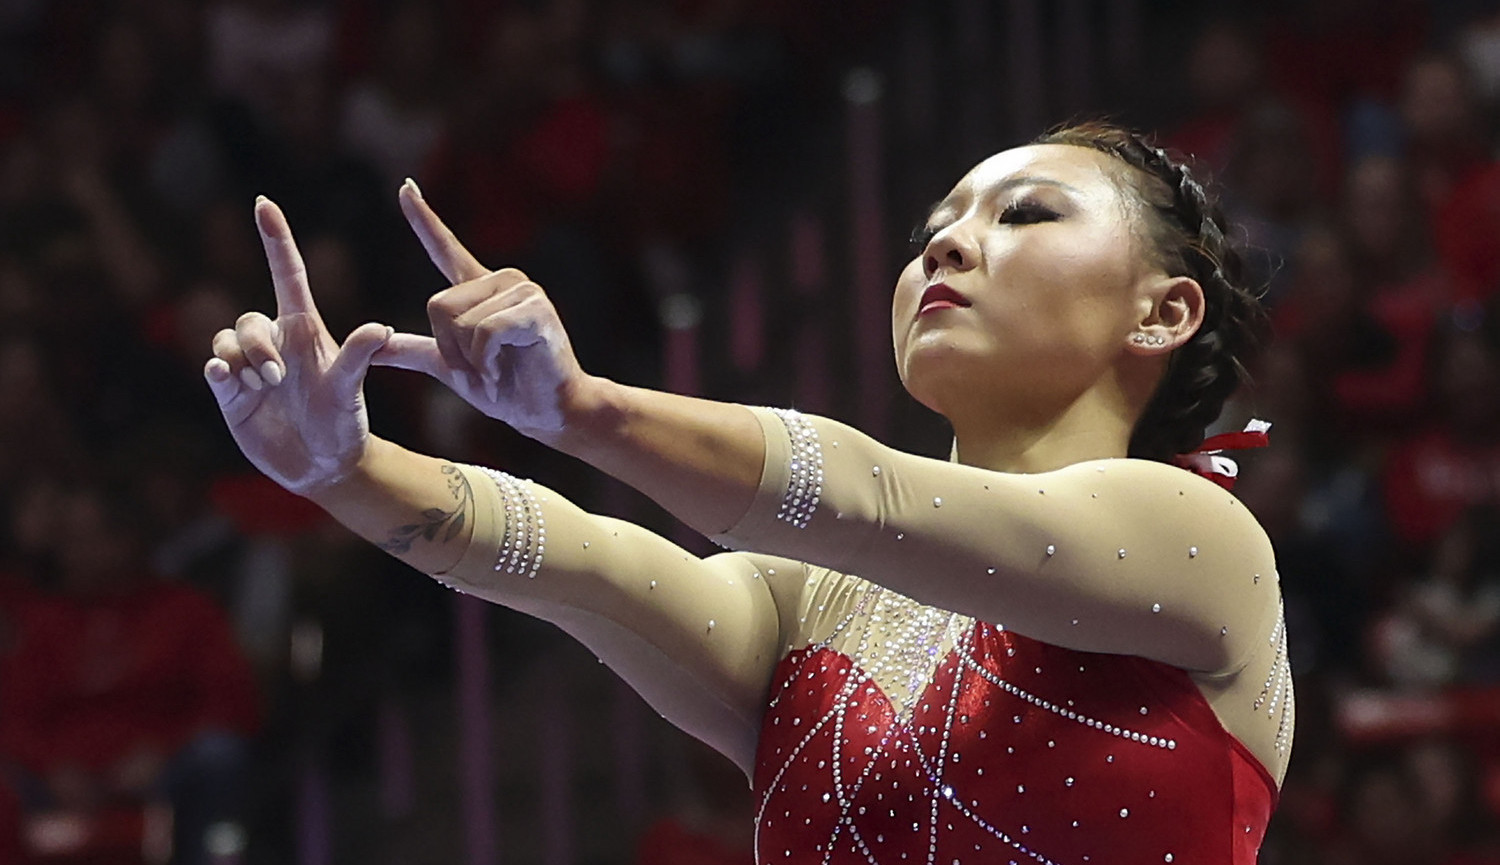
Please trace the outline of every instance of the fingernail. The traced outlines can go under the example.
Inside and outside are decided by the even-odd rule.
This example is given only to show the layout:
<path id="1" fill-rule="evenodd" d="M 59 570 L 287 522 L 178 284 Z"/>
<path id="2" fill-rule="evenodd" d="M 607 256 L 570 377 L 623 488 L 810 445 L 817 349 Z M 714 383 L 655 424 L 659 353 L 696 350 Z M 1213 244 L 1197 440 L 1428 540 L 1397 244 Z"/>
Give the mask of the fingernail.
<path id="1" fill-rule="evenodd" d="M 415 180 L 408 176 L 404 181 L 404 185 L 410 188 L 413 193 L 420 198 L 424 198 L 423 194 Z"/>
<path id="2" fill-rule="evenodd" d="M 258 392 L 263 389 L 264 384 L 261 378 L 253 368 L 245 367 L 240 372 L 240 378 L 245 385 Z"/>
<path id="3" fill-rule="evenodd" d="M 386 340 L 388 341 L 394 336 L 395 332 L 394 328 L 391 326 L 386 326 Z"/>
<path id="4" fill-rule="evenodd" d="M 264 381 L 274 387 L 279 385 L 283 380 L 283 374 L 278 364 L 274 361 L 268 360 L 260 368 L 260 375 Z"/>
<path id="5" fill-rule="evenodd" d="M 269 202 L 268 197 L 262 194 L 257 196 L 255 200 L 256 205 L 264 203 Z"/>

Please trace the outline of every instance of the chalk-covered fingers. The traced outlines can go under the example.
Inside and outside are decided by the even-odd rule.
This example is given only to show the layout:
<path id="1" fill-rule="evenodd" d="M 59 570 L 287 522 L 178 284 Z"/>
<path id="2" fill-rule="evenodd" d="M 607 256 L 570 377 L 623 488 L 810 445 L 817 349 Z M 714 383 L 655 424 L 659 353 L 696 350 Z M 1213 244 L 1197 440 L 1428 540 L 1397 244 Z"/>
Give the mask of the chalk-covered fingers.
<path id="1" fill-rule="evenodd" d="M 525 349 L 527 355 L 534 355 L 538 358 L 553 358 L 560 354 L 572 357 L 566 334 L 550 301 L 545 295 L 538 291 L 517 298 L 516 302 L 490 312 L 476 322 L 472 331 L 470 355 L 481 368 L 486 376 L 500 377 L 505 374 L 504 365 L 518 358 L 506 357 L 507 349 Z"/>
<path id="2" fill-rule="evenodd" d="M 247 385 L 257 390 L 265 386 L 277 386 L 284 380 L 287 365 L 280 354 L 278 324 L 259 312 L 244 313 L 235 323 L 234 334 L 244 359 L 244 368 L 238 372 Z"/>
<path id="3" fill-rule="evenodd" d="M 414 181 L 408 177 L 398 195 L 401 210 L 431 260 L 448 279 L 450 283 L 457 284 L 477 279 L 489 273 L 489 269 L 479 262 L 457 239 L 453 233 L 428 205 Z"/>
<path id="4" fill-rule="evenodd" d="M 498 376 L 500 372 L 500 355 L 505 346 L 526 346 L 546 341 L 564 338 L 556 311 L 543 291 L 533 283 L 525 282 L 512 287 L 504 296 L 492 298 L 468 311 L 457 322 L 461 333 L 468 331 L 467 355 L 475 366 L 488 374 Z"/>
<path id="5" fill-rule="evenodd" d="M 221 330 L 213 338 L 214 357 L 225 362 L 229 371 L 250 389 L 258 391 L 269 385 L 275 387 L 284 379 L 285 366 L 277 346 L 277 325 L 261 313 L 246 313 L 237 320 L 234 328 Z"/>
<path id="6" fill-rule="evenodd" d="M 296 244 L 285 216 L 274 202 L 262 196 L 256 202 L 254 214 L 272 278 L 277 304 L 277 317 L 296 314 L 307 314 L 316 318 L 317 310 L 313 299 L 304 261 Z"/>
<path id="7" fill-rule="evenodd" d="M 584 378 L 555 308 L 542 290 L 517 271 L 499 273 L 443 291 L 430 306 L 435 337 L 395 333 L 372 358 L 374 364 L 420 371 L 436 378 L 481 411 L 531 435 L 560 429 L 572 403 L 563 404 L 577 389 L 567 386 Z"/>
<path id="8" fill-rule="evenodd" d="M 204 375 L 208 385 L 222 411 L 228 416 L 235 400 L 245 388 L 241 380 L 236 375 L 230 362 L 216 354 L 205 363 Z M 221 331 L 232 335 L 232 331 Z M 218 341 L 217 335 L 215 341 L 216 345 Z"/>
<path id="9" fill-rule="evenodd" d="M 375 354 L 383 348 L 394 333 L 394 329 L 386 325 L 371 322 L 360 326 L 348 335 L 329 367 L 327 372 L 331 390 L 336 398 L 345 401 L 357 398 Z"/>
<path id="10" fill-rule="evenodd" d="M 220 330 L 213 338 L 212 346 L 213 356 L 205 366 L 205 377 L 221 408 L 228 412 L 235 398 L 245 392 L 255 393 L 282 383 L 285 367 L 277 346 L 277 325 L 261 313 L 246 313 L 237 320 L 235 327 Z"/>
<path id="11" fill-rule="evenodd" d="M 473 354 L 476 343 L 475 329 L 480 322 L 532 295 L 541 294 L 541 289 L 519 270 L 507 268 L 452 287 L 433 295 L 427 306 L 429 322 L 441 356 L 448 365 L 458 371 L 477 372 L 482 369 L 483 357 Z"/>

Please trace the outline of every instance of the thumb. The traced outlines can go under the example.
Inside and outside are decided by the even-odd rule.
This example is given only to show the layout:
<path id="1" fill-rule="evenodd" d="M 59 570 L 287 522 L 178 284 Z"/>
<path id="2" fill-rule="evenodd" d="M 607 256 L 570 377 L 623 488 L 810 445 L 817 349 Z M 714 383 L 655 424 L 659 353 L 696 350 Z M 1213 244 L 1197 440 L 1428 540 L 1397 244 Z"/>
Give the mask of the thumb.
<path id="1" fill-rule="evenodd" d="M 372 359 L 372 365 L 404 369 L 424 373 L 445 383 L 452 370 L 441 355 L 436 341 L 433 337 L 397 332 L 375 353 Z"/>
<path id="2" fill-rule="evenodd" d="M 345 340 L 337 356 L 329 367 L 328 374 L 335 388 L 343 395 L 351 396 L 357 392 L 362 384 L 373 357 L 389 340 L 394 331 L 388 326 L 376 323 L 367 323 L 355 329 Z"/>

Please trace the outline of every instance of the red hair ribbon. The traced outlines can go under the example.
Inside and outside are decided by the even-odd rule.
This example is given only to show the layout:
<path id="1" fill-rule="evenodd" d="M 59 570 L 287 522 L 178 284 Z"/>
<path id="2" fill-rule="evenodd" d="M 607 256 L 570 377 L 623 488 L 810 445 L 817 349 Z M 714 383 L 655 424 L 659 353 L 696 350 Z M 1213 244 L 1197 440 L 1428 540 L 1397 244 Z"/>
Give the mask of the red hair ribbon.
<path id="1" fill-rule="evenodd" d="M 1237 462 L 1221 454 L 1226 450 L 1242 450 L 1264 447 L 1269 444 L 1270 422 L 1252 418 L 1243 431 L 1218 434 L 1207 439 L 1194 451 L 1174 457 L 1174 464 L 1207 478 L 1228 490 L 1233 489 L 1238 472 Z"/>

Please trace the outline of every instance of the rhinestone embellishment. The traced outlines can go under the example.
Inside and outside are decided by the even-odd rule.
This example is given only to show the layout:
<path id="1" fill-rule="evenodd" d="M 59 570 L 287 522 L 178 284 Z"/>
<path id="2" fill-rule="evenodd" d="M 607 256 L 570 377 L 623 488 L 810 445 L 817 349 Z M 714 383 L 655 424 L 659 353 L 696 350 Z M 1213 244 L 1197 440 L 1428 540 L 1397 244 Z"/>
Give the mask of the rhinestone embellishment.
<path id="1" fill-rule="evenodd" d="M 1279 707 L 1280 715 L 1275 743 L 1278 752 L 1284 752 L 1290 744 L 1292 724 L 1295 717 L 1295 693 L 1293 687 L 1286 636 L 1284 613 L 1284 604 L 1282 604 L 1268 641 L 1276 650 L 1271 666 L 1262 688 L 1253 705 L 1253 710 L 1258 711 L 1264 707 L 1268 718 L 1276 717 Z"/>
<path id="2" fill-rule="evenodd" d="M 789 435 L 791 452 L 789 484 L 776 517 L 799 529 L 806 528 L 820 501 L 823 489 L 824 471 L 822 448 L 815 428 L 807 418 L 795 410 L 773 409 L 784 425 Z"/>
<path id="3" fill-rule="evenodd" d="M 529 578 L 535 578 L 542 565 L 545 551 L 546 531 L 542 510 L 532 490 L 532 483 L 501 471 L 481 466 L 482 471 L 494 481 L 501 497 L 505 529 L 493 570 L 513 574 L 523 574 Z"/>

